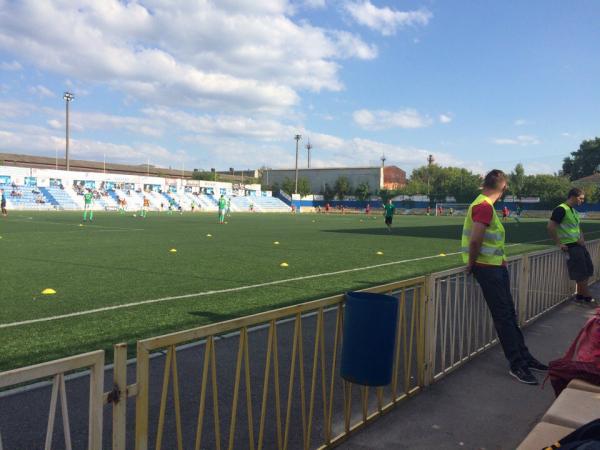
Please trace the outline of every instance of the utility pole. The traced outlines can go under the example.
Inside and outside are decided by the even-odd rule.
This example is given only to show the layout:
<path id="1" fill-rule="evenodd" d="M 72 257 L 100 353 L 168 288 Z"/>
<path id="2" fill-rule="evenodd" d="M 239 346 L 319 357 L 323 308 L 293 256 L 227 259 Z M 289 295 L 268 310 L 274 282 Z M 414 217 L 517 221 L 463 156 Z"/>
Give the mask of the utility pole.
<path id="1" fill-rule="evenodd" d="M 433 155 L 429 154 L 427 160 L 428 164 L 427 169 L 427 192 L 428 200 L 430 203 L 429 195 L 430 197 L 430 169 L 433 163 L 434 163 L 434 159 Z"/>
<path id="2" fill-rule="evenodd" d="M 308 141 L 305 147 L 307 149 L 308 155 L 308 168 L 312 167 L 311 166 L 311 149 L 313 148 L 312 143 L 311 145 L 309 138 Z"/>
<path id="3" fill-rule="evenodd" d="M 297 134 L 294 138 L 296 141 L 296 149 L 295 170 L 295 188 L 294 193 L 297 194 L 298 192 L 298 158 L 299 146 L 299 142 L 302 138 L 301 134 Z"/>
<path id="4" fill-rule="evenodd" d="M 65 153 L 66 167 L 67 172 L 70 170 L 69 149 L 69 137 L 70 139 L 69 132 L 69 106 L 70 102 L 74 99 L 74 94 L 67 91 L 65 91 L 63 97 L 65 101 L 66 109 L 66 149 Z"/>

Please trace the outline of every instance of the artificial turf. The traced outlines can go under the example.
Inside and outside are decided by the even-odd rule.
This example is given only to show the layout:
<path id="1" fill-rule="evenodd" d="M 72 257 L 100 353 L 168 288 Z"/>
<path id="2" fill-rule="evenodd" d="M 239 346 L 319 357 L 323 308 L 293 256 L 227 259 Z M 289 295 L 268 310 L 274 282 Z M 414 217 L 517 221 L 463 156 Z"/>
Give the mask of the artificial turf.
<path id="1" fill-rule="evenodd" d="M 461 264 L 459 255 L 437 256 L 457 252 L 463 218 L 457 217 L 396 216 L 393 232 L 388 232 L 380 216 L 346 215 L 233 214 L 224 225 L 216 224 L 216 214 L 188 213 L 182 216 L 150 213 L 146 219 L 112 213 L 95 213 L 94 222 L 81 225 L 81 214 L 68 212 L 14 212 L 0 221 L 1 282 L 0 291 L 0 371 L 96 349 L 111 349 L 113 344 L 185 329 L 356 289 L 412 277 L 449 268 Z M 228 292 L 182 298 L 51 321 L 1 328 L 6 324 L 155 299 L 233 288 L 402 260 L 414 260 L 409 262 Z M 527 220 L 518 225 L 512 221 L 506 225 L 508 243 L 522 243 L 546 239 L 545 222 L 540 220 Z M 541 249 L 548 245 L 549 241 L 508 247 L 509 254 Z M 591 239 L 600 232 L 600 223 L 586 222 L 583 229 Z M 56 295 L 41 295 L 44 288 L 56 289 Z M 279 267 L 284 261 L 289 267 Z"/>

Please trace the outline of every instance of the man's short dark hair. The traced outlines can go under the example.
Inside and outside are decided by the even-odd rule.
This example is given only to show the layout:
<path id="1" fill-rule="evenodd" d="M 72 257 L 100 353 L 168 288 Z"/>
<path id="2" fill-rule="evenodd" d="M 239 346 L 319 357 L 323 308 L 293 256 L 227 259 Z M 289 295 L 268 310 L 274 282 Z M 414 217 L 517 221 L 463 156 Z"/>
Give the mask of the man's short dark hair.
<path id="1" fill-rule="evenodd" d="M 492 189 L 498 189 L 500 183 L 507 180 L 506 174 L 502 171 L 498 169 L 494 169 L 487 173 L 484 179 L 483 184 L 483 188 Z"/>
<path id="2" fill-rule="evenodd" d="M 582 189 L 575 187 L 574 187 L 570 189 L 568 193 L 568 198 L 574 197 L 578 197 L 584 194 L 584 192 Z"/>

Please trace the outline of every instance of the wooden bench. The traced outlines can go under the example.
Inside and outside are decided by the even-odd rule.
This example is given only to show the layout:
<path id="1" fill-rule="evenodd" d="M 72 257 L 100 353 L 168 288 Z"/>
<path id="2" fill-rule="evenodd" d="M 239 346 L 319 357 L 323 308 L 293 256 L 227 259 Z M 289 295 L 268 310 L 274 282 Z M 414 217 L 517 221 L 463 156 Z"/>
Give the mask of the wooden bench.
<path id="1" fill-rule="evenodd" d="M 572 380 L 556 399 L 538 424 L 534 428 L 520 445 L 517 450 L 540 450 L 553 444 L 577 428 L 600 417 L 600 386 L 594 385 L 581 380 Z"/>

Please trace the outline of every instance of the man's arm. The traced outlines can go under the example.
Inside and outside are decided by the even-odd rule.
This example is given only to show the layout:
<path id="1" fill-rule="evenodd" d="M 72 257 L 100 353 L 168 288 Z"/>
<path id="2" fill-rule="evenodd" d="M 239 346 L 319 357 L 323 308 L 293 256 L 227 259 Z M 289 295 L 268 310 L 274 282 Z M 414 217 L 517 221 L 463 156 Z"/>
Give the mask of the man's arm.
<path id="1" fill-rule="evenodd" d="M 554 242 L 561 250 L 566 251 L 568 250 L 568 247 L 560 242 L 560 239 L 557 231 L 558 225 L 555 221 L 551 220 L 549 220 L 547 226 L 547 230 L 550 237 Z"/>
<path id="2" fill-rule="evenodd" d="M 467 270 L 470 274 L 480 252 L 486 229 L 487 228 L 485 224 L 478 222 L 474 222 L 472 227 L 469 245 L 469 258 L 467 266 Z"/>

